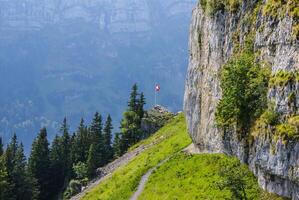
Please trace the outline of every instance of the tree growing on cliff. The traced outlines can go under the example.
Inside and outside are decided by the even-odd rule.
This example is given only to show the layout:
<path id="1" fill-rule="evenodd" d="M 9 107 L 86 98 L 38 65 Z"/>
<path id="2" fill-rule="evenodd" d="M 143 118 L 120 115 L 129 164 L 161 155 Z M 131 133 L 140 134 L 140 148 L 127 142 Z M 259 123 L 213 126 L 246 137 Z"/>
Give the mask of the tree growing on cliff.
<path id="1" fill-rule="evenodd" d="M 254 55 L 248 51 L 246 51 L 234 57 L 222 68 L 220 82 L 221 80 L 222 98 L 217 106 L 216 115 L 216 123 L 221 127 L 227 128 L 232 126 L 236 127 L 238 132 L 242 136 L 246 135 L 249 131 L 250 127 L 256 118 L 260 115 L 267 105 L 266 95 L 269 77 L 269 70 L 263 68 L 258 64 L 255 61 Z"/>

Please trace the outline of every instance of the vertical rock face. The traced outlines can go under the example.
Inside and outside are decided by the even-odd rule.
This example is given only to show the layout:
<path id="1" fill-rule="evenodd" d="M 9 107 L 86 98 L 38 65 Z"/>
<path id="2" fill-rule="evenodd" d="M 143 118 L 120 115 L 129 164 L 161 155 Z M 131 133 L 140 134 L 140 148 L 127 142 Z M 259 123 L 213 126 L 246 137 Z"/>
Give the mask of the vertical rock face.
<path id="1" fill-rule="evenodd" d="M 254 1 L 243 1 L 242 5 L 238 12 L 233 13 L 226 11 L 218 11 L 212 16 L 206 14 L 200 4 L 194 9 L 190 31 L 189 45 L 190 55 L 186 81 L 184 103 L 184 110 L 186 114 L 189 132 L 194 142 L 199 149 L 204 152 L 223 152 L 228 154 L 237 156 L 241 161 L 246 162 L 257 177 L 262 188 L 275 193 L 295 199 L 299 199 L 299 144 L 295 142 L 287 145 L 283 144 L 281 140 L 275 141 L 269 136 L 257 136 L 254 140 L 252 145 L 245 151 L 246 146 L 245 141 L 238 140 L 235 132 L 224 133 L 216 127 L 215 114 L 217 104 L 221 98 L 221 91 L 219 77 L 219 73 L 221 68 L 233 54 L 234 45 L 233 36 L 238 30 L 240 35 L 238 39 L 240 45 L 244 39 L 243 34 L 246 28 L 242 25 L 242 20 L 248 11 L 258 3 Z M 271 66 L 273 75 L 281 70 L 289 72 L 295 72 L 299 70 L 299 59 L 298 42 L 292 34 L 292 30 L 296 22 L 291 18 L 287 16 L 279 20 L 273 20 L 262 15 L 261 11 L 257 12 L 255 25 L 257 30 L 254 33 L 254 43 L 255 51 L 260 53 L 259 60 Z M 298 82 L 290 82 L 283 86 L 270 87 L 268 91 L 268 102 L 274 102 L 275 110 L 285 116 L 298 113 L 299 101 Z M 290 94 L 294 95 L 294 102 L 290 104 L 288 99 Z"/>

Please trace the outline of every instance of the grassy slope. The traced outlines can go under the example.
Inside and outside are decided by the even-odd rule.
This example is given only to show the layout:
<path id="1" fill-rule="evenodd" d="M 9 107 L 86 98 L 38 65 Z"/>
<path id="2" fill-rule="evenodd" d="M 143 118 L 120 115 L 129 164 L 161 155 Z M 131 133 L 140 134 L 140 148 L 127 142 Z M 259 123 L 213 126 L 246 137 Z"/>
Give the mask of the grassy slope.
<path id="1" fill-rule="evenodd" d="M 129 199 L 136 189 L 143 174 L 144 174 L 151 168 L 157 165 L 161 161 L 179 151 L 191 143 L 191 141 L 186 131 L 186 127 L 185 122 L 183 115 L 179 115 L 167 125 L 161 129 L 154 135 L 148 139 L 142 142 L 142 144 L 148 144 L 154 141 L 160 140 L 162 141 L 137 156 L 127 165 L 122 167 L 115 172 L 112 177 L 106 180 L 98 186 L 89 192 L 83 199 L 99 199 L 104 200 L 108 199 L 119 200 Z"/>
<path id="2" fill-rule="evenodd" d="M 182 199 L 190 200 L 193 199 L 200 199 L 205 200 L 216 199 L 214 200 L 223 199 L 230 199 L 230 190 L 220 190 L 215 184 L 223 179 L 218 174 L 222 166 L 236 161 L 236 159 L 220 154 L 187 155 L 183 153 L 180 153 L 161 166 L 151 175 L 145 188 L 139 199 L 146 200 L 153 200 Z M 273 195 L 262 192 L 257 183 L 257 181 L 253 174 L 249 173 L 250 174 L 246 179 L 247 188 L 246 191 L 248 199 L 261 199 L 265 200 L 267 199 L 271 200 L 280 199 Z"/>
<path id="3" fill-rule="evenodd" d="M 191 141 L 186 131 L 185 119 L 183 115 L 179 115 L 168 124 L 151 137 L 136 145 L 149 144 L 155 141 L 160 142 L 137 156 L 127 165 L 120 168 L 109 178 L 89 192 L 83 199 L 100 200 L 104 200 L 108 199 L 115 200 L 122 200 L 129 199 L 136 189 L 142 176 L 151 168 L 155 166 L 161 161 L 171 156 L 173 156 L 169 161 L 158 168 L 151 176 L 140 198 L 138 198 L 144 200 L 149 199 L 153 200 L 164 199 L 223 199 L 231 196 L 229 190 L 220 191 L 214 184 L 221 179 L 217 174 L 224 162 L 231 162 L 235 159 L 222 155 L 186 155 L 182 153 L 175 154 L 191 143 Z M 249 187 L 249 191 L 251 199 L 267 199 L 272 200 L 276 199 L 274 196 L 263 193 L 263 197 L 261 197 L 261 192 L 253 175 L 247 177 Z"/>

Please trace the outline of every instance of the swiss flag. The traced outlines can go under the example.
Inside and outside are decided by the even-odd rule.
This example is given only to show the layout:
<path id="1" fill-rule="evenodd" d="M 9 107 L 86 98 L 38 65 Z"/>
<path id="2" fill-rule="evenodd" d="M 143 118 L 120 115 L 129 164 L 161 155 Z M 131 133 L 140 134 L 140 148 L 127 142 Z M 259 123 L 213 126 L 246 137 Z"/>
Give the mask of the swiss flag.
<path id="1" fill-rule="evenodd" d="M 156 84 L 155 89 L 156 92 L 159 92 L 160 90 L 160 85 L 158 84 Z"/>

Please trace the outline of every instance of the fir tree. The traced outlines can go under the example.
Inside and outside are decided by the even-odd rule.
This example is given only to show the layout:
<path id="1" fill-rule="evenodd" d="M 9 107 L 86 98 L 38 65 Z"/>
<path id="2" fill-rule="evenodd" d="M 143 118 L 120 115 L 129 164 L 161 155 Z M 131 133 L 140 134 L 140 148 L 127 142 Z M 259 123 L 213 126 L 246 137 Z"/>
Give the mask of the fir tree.
<path id="1" fill-rule="evenodd" d="M 108 116 L 105 125 L 103 133 L 104 139 L 104 160 L 105 164 L 111 161 L 113 157 L 113 150 L 111 142 L 112 138 L 112 129 L 113 129 L 111 116 L 109 114 Z"/>
<path id="2" fill-rule="evenodd" d="M 26 171 L 26 158 L 24 154 L 24 150 L 22 142 L 18 147 L 15 157 L 14 162 L 14 168 L 12 172 L 12 176 L 14 185 L 14 191 L 16 195 L 16 199 L 19 200 L 29 200 L 37 198 L 38 194 L 38 190 L 34 180 L 32 176 Z"/>
<path id="3" fill-rule="evenodd" d="M 121 149 L 120 144 L 121 140 L 120 135 L 122 134 L 118 133 L 115 133 L 113 144 L 113 148 L 114 158 L 116 158 L 120 156 L 121 156 Z"/>
<path id="4" fill-rule="evenodd" d="M 60 131 L 62 132 L 62 136 L 60 142 L 60 148 L 62 167 L 62 177 L 64 177 L 64 180 L 63 185 L 66 185 L 70 178 L 71 169 L 72 165 L 71 162 L 70 147 L 71 143 L 69 133 L 69 127 L 67 123 L 67 119 L 65 118 L 64 118 Z"/>
<path id="5" fill-rule="evenodd" d="M 82 118 L 76 134 L 73 136 L 72 147 L 72 156 L 71 154 L 73 164 L 75 164 L 79 162 L 86 162 L 88 154 L 89 146 L 88 132 L 87 128 L 84 123 L 84 119 Z"/>
<path id="6" fill-rule="evenodd" d="M 94 144 L 91 144 L 89 150 L 88 158 L 87 160 L 87 164 L 88 174 L 89 178 L 93 178 L 95 174 L 95 172 L 98 166 L 97 159 L 97 153 L 96 148 Z"/>
<path id="7" fill-rule="evenodd" d="M 130 93 L 130 98 L 128 104 L 128 111 L 130 111 L 137 112 L 138 108 L 138 88 L 137 84 L 134 84 L 132 88 L 131 95 Z"/>
<path id="8" fill-rule="evenodd" d="M 144 105 L 146 104 L 146 100 L 144 96 L 143 91 L 140 95 L 140 99 L 138 101 L 138 106 L 137 113 L 139 116 L 141 120 L 144 116 L 145 111 L 144 110 Z"/>
<path id="9" fill-rule="evenodd" d="M 11 141 L 7 147 L 4 159 L 5 159 L 5 162 L 6 168 L 8 172 L 10 177 L 11 177 L 10 171 L 11 172 L 12 172 L 14 168 L 14 163 L 15 165 L 14 161 L 18 147 L 17 137 L 16 134 L 14 134 L 11 140 Z"/>
<path id="10" fill-rule="evenodd" d="M 99 167 L 103 165 L 104 165 L 104 140 L 102 132 L 102 119 L 101 114 L 100 116 L 98 112 L 96 112 L 91 124 L 90 129 L 90 136 L 91 140 L 92 140 L 90 144 L 93 144 L 96 152 L 96 157 L 95 161 L 97 166 Z"/>
<path id="11" fill-rule="evenodd" d="M 134 112 L 132 111 L 128 111 L 123 114 L 123 118 L 121 124 L 121 133 L 122 135 L 120 141 L 120 150 L 121 154 L 125 153 L 129 147 L 138 142 L 141 136 L 140 123 L 139 124 L 140 119 L 138 115 Z"/>
<path id="12" fill-rule="evenodd" d="M 12 189 L 13 191 L 13 186 L 10 184 L 7 169 L 5 164 L 4 157 L 2 156 L 0 156 L 0 200 L 10 200 L 14 199 Z"/>
<path id="13" fill-rule="evenodd" d="M 2 136 L 1 138 L 0 136 L 0 156 L 2 156 L 4 151 L 3 146 Z"/>
<path id="14" fill-rule="evenodd" d="M 36 139 L 34 141 L 32 145 L 31 155 L 30 156 L 28 166 L 29 171 L 37 181 L 37 182 L 40 187 L 40 192 L 39 199 L 44 200 L 50 199 L 51 198 L 50 189 L 50 169 L 49 148 L 49 144 L 47 138 L 47 133 L 46 128 L 42 128 L 40 132 Z"/>
<path id="15" fill-rule="evenodd" d="M 6 152 L 3 156 L 5 161 L 5 166 L 7 170 L 8 176 L 8 180 L 11 185 L 11 190 L 12 192 L 11 197 L 18 200 L 23 200 L 36 198 L 38 194 L 37 185 L 34 184 L 34 180 L 32 176 L 26 171 L 26 159 L 24 153 L 23 145 L 21 143 L 19 146 L 16 135 L 14 134 L 10 143 L 7 148 Z"/>
<path id="16" fill-rule="evenodd" d="M 51 179 L 51 192 L 55 193 L 59 193 L 59 190 L 61 190 L 63 186 L 64 182 L 64 167 L 62 155 L 61 150 L 61 138 L 57 135 L 56 135 L 52 143 L 50 153 L 49 155 L 50 159 Z"/>

